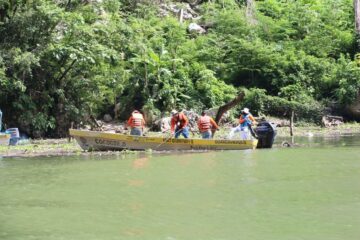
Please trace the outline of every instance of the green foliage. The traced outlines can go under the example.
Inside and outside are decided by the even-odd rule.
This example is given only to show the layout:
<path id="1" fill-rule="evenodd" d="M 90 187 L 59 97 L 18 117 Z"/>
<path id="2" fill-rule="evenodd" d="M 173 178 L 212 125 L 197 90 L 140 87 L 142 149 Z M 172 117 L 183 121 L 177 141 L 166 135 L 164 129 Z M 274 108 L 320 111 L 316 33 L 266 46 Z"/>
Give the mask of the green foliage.
<path id="1" fill-rule="evenodd" d="M 288 87 L 284 87 L 281 93 L 281 97 L 268 95 L 267 94 L 266 90 L 262 89 L 254 88 L 246 92 L 246 97 L 241 107 L 246 107 L 250 108 L 252 113 L 256 115 L 264 115 L 282 117 L 290 117 L 291 111 L 294 111 L 298 121 L 304 121 L 304 120 L 316 123 L 320 123 L 322 115 L 324 111 L 324 106 L 313 99 L 303 91 L 301 87 L 294 85 L 289 85 Z"/>
<path id="2" fill-rule="evenodd" d="M 247 89 L 246 98 L 241 107 L 248 106 L 254 114 L 286 116 L 294 109 L 298 120 L 317 122 L 323 111 L 322 102 L 335 102 L 343 106 L 353 103 L 358 94 L 360 86 L 360 69 L 351 0 L 299 0 L 280 1 L 270 0 L 257 1 L 250 17 L 245 0 L 191 1 L 110 0 L 106 1 L 55 1 L 35 0 L 31 1 L 0 1 L 0 107 L 4 113 L 4 121 L 9 125 L 16 126 L 31 136 L 64 136 L 72 123 L 86 122 L 91 115 L 97 117 L 109 112 L 118 101 L 122 107 L 120 119 L 126 119 L 133 108 L 142 109 L 148 119 L 154 119 L 173 108 L 198 110 L 205 106 L 209 108 L 221 105 L 235 97 L 238 88 Z M 186 2 L 197 3 L 196 11 L 202 17 L 194 21 L 207 28 L 207 34 L 188 33 L 187 28 L 191 20 L 180 23 L 177 16 L 162 4 L 175 3 L 179 7 L 185 8 Z"/>
<path id="3" fill-rule="evenodd" d="M 360 81 L 360 69 L 356 62 L 351 61 L 343 56 L 337 61 L 337 68 L 332 71 L 334 72 L 332 81 L 340 84 L 336 90 L 336 94 L 341 104 L 351 104 L 355 98 L 359 95 Z"/>
<path id="4" fill-rule="evenodd" d="M 213 106 L 219 106 L 229 101 L 235 97 L 236 90 L 232 87 L 216 79 L 213 72 L 210 70 L 204 70 L 199 72 L 199 77 L 196 83 L 197 90 L 198 90 L 200 95 L 200 99 L 205 105 L 205 106 L 209 108 Z"/>

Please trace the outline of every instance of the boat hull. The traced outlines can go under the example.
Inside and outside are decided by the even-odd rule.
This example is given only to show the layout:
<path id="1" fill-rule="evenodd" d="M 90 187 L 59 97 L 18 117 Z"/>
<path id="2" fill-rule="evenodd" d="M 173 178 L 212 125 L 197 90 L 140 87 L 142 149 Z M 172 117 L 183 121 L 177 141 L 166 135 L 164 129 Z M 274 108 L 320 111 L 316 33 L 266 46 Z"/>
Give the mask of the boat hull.
<path id="1" fill-rule="evenodd" d="M 113 150 L 122 150 L 126 149 L 131 150 L 145 150 L 150 149 L 158 151 L 176 151 L 199 150 L 234 150 L 255 149 L 258 141 L 256 139 L 250 140 L 235 140 L 207 139 L 178 139 L 162 137 L 152 137 L 134 136 L 114 133 L 110 133 L 94 131 L 81 130 L 69 129 L 70 136 L 74 137 L 83 150 L 98 150 L 102 151 Z"/>

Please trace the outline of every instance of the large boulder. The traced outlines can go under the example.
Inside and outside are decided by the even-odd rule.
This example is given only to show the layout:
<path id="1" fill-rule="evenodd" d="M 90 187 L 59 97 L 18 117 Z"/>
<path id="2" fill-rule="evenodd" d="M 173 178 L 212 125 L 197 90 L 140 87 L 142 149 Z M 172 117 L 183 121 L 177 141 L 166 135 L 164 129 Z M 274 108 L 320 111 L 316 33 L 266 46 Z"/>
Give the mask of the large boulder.
<path id="1" fill-rule="evenodd" d="M 206 30 L 202 27 L 196 23 L 190 23 L 188 28 L 189 32 L 195 32 L 199 34 L 207 33 L 206 32 Z"/>
<path id="2" fill-rule="evenodd" d="M 105 114 L 103 117 L 103 121 L 109 123 L 107 122 L 111 122 L 113 120 L 110 114 Z"/>
<path id="3" fill-rule="evenodd" d="M 344 123 L 344 120 L 342 116 L 334 116 L 330 115 L 326 115 L 322 117 L 322 126 L 327 127 L 338 126 Z"/>

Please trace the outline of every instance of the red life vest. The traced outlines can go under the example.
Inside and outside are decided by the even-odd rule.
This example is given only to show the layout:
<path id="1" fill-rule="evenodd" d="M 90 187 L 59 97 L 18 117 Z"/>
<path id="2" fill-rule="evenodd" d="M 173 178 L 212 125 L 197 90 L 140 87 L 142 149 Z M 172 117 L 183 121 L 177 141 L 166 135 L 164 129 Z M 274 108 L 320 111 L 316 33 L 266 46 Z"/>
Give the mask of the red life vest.
<path id="1" fill-rule="evenodd" d="M 201 116 L 199 120 L 199 128 L 200 132 L 204 132 L 210 130 L 212 125 L 211 124 L 210 117 L 208 116 Z"/>
<path id="2" fill-rule="evenodd" d="M 186 124 L 187 121 L 185 120 L 187 120 L 185 115 L 183 113 L 179 113 L 177 117 L 174 117 L 175 123 L 179 123 L 179 127 L 183 128 L 184 127 L 188 124 Z"/>
<path id="3" fill-rule="evenodd" d="M 133 113 L 132 116 L 132 127 L 142 127 L 143 117 L 141 113 Z"/>

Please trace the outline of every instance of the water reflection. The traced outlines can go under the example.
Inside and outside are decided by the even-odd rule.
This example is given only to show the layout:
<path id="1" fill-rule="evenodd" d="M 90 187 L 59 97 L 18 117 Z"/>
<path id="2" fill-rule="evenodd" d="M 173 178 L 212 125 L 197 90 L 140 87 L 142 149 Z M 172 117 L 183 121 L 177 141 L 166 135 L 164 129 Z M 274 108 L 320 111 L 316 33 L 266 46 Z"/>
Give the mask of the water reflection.
<path id="1" fill-rule="evenodd" d="M 148 166 L 149 162 L 149 158 L 147 157 L 140 157 L 142 158 L 135 159 L 132 164 L 133 168 L 135 169 L 139 169 L 146 168 Z"/>
<path id="2" fill-rule="evenodd" d="M 133 180 L 129 180 L 129 184 L 127 185 L 135 187 L 139 187 L 144 185 L 144 181 L 139 179 L 131 179 Z"/>
<path id="3" fill-rule="evenodd" d="M 285 141 L 286 142 L 291 143 L 293 146 L 298 147 L 345 147 L 360 146 L 360 135 L 358 134 L 345 134 L 347 135 L 314 136 L 310 137 L 306 136 L 302 136 L 300 137 L 296 136 L 292 138 L 290 137 L 277 137 L 275 142 L 274 147 L 283 147 Z"/>
<path id="4" fill-rule="evenodd" d="M 285 240 L 292 239 L 338 239 L 357 240 L 360 235 L 360 229 L 350 226 L 360 226 L 360 158 L 359 137 L 350 136 L 337 139 L 303 138 L 294 139 L 306 147 L 255 150 L 190 153 L 144 154 L 115 156 L 57 158 L 5 159 L 0 160 L 0 240 L 26 239 L 44 239 L 48 240 L 75 239 L 79 240 L 112 239 L 234 239 L 253 239 Z"/>

